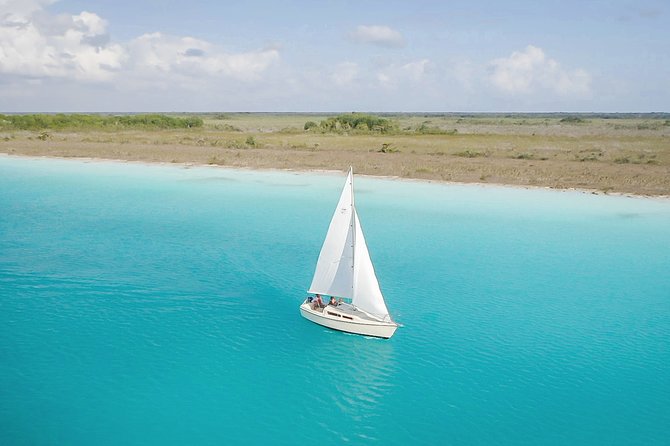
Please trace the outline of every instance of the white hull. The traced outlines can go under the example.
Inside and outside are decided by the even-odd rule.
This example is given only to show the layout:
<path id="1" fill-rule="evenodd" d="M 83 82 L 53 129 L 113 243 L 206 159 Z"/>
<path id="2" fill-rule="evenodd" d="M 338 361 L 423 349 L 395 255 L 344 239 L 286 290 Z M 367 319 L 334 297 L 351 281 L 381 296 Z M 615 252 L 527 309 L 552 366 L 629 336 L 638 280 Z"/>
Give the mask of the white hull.
<path id="1" fill-rule="evenodd" d="M 315 323 L 336 330 L 361 335 L 384 338 L 391 338 L 399 325 L 392 321 L 377 279 L 354 203 L 353 170 L 351 167 L 333 215 L 317 261 L 314 275 L 307 293 L 314 294 L 318 299 L 319 295 L 346 298 L 350 301 L 314 309 L 307 300 L 300 307 L 302 316 Z"/>
<path id="2" fill-rule="evenodd" d="M 398 326 L 397 323 L 378 320 L 373 318 L 364 312 L 347 305 L 342 305 L 341 308 L 328 305 L 323 309 L 314 310 L 309 303 L 305 302 L 300 307 L 301 315 L 311 321 L 318 324 L 332 329 L 350 333 L 368 336 L 384 338 L 390 338 L 395 332 Z"/>

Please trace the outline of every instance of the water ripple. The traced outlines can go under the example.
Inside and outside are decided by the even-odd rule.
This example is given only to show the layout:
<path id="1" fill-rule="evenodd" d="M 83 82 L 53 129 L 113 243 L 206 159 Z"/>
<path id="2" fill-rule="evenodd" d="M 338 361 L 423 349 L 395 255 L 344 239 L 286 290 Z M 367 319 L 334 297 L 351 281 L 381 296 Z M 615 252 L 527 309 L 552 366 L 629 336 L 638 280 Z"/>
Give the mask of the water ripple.
<path id="1" fill-rule="evenodd" d="M 90 165 L 85 170 L 12 166 L 0 176 L 0 444 L 15 444 L 18 437 L 32 444 L 148 443 L 171 444 L 373 444 L 664 444 L 668 424 L 670 311 L 669 282 L 670 211 L 658 205 L 616 201 L 606 206 L 590 197 L 550 200 L 551 194 L 495 191 L 367 181 L 361 211 L 377 273 L 393 316 L 405 325 L 388 341 L 334 332 L 301 318 L 298 313 L 331 210 L 323 197 L 330 186 L 304 187 L 311 180 L 275 174 L 263 179 L 248 171 L 225 180 L 194 169 L 180 172 Z"/>

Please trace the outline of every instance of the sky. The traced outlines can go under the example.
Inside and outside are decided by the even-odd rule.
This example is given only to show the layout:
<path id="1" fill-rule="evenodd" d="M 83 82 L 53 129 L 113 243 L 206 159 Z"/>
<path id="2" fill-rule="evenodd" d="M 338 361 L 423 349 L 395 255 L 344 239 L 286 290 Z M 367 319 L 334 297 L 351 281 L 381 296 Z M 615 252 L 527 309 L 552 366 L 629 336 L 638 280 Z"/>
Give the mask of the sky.
<path id="1" fill-rule="evenodd" d="M 670 112 L 670 3 L 666 0 L 557 1 L 463 0 L 455 1 L 299 0 L 203 0 L 0 0 L 0 112 L 345 112 L 352 111 L 387 112 Z"/>

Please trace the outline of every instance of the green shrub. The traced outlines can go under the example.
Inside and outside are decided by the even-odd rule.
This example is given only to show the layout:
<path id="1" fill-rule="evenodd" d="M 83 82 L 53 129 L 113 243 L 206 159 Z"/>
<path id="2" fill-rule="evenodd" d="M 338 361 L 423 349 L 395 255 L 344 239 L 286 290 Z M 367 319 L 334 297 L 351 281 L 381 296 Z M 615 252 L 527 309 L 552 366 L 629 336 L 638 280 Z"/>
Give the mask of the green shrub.
<path id="1" fill-rule="evenodd" d="M 563 118 L 558 122 L 564 123 L 577 124 L 586 122 L 585 120 L 579 117 L 573 116 L 569 116 L 564 118 Z"/>
<path id="2" fill-rule="evenodd" d="M 214 127 L 215 129 L 220 130 L 231 132 L 239 132 L 243 131 L 241 129 L 230 124 L 216 124 Z"/>
<path id="3" fill-rule="evenodd" d="M 318 128 L 323 132 L 343 132 L 354 131 L 358 133 L 389 133 L 397 130 L 397 124 L 388 119 L 362 113 L 352 113 L 350 114 L 344 114 L 328 118 L 322 121 L 318 124 Z M 305 131 L 316 127 L 316 123 L 310 121 L 305 124 Z"/>
<path id="4" fill-rule="evenodd" d="M 423 123 L 418 127 L 416 128 L 415 132 L 420 134 L 437 135 L 453 135 L 458 133 L 458 129 L 449 130 L 445 130 L 438 127 L 425 125 L 427 123 Z"/>
<path id="5" fill-rule="evenodd" d="M 377 152 L 384 153 L 398 153 L 401 151 L 400 150 L 394 147 L 392 143 L 383 143 L 381 148 Z"/>
<path id="6" fill-rule="evenodd" d="M 356 124 L 355 129 L 362 132 L 366 132 L 370 130 L 370 128 L 366 122 L 360 122 Z"/>
<path id="7" fill-rule="evenodd" d="M 167 129 L 203 127 L 203 119 L 196 117 L 174 117 L 158 114 L 126 115 L 112 116 L 84 114 L 29 114 L 25 115 L 0 115 L 0 129 L 35 130 L 88 129 L 123 128 L 158 129 Z"/>

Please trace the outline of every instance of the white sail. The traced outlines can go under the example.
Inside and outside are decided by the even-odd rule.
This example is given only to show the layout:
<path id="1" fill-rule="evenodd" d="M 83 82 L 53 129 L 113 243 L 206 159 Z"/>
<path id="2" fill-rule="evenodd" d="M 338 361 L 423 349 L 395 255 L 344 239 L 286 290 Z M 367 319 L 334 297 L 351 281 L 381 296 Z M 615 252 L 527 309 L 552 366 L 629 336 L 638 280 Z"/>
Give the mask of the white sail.
<path id="1" fill-rule="evenodd" d="M 316 306 L 309 297 L 300 306 L 301 315 L 311 321 L 326 327 L 355 334 L 385 338 L 391 338 L 399 325 L 391 320 L 372 264 L 363 232 L 354 204 L 353 172 L 351 168 L 331 222 L 317 262 L 316 269 L 308 292 L 352 299 L 351 304 Z"/>
<path id="2" fill-rule="evenodd" d="M 389 315 L 374 269 L 356 210 L 354 209 L 353 215 L 354 219 L 355 234 L 354 267 L 354 293 L 352 303 L 357 307 L 377 316 L 384 318 Z"/>
<path id="3" fill-rule="evenodd" d="M 318 259 L 312 283 L 309 288 L 309 292 L 341 297 L 353 298 L 353 239 L 354 235 L 353 224 L 353 184 L 352 171 L 350 171 L 332 219 Z"/>

